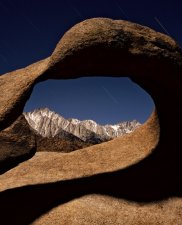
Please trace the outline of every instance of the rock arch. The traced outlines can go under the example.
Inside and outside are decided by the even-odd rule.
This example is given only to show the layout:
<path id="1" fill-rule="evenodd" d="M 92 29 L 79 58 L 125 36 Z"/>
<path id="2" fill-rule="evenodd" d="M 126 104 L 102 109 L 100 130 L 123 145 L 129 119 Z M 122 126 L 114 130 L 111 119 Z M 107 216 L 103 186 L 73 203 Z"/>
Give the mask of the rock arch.
<path id="1" fill-rule="evenodd" d="M 56 187 L 55 203 L 50 205 L 42 206 L 45 211 L 58 204 L 58 198 L 60 198 L 61 188 L 68 193 L 68 199 L 92 193 L 107 194 L 120 198 L 126 198 L 136 201 L 151 201 L 173 196 L 182 196 L 181 172 L 182 167 L 181 163 L 182 153 L 180 148 L 181 144 L 181 131 L 182 123 L 181 116 L 182 112 L 181 101 L 181 93 L 182 51 L 176 42 L 171 38 L 165 35 L 143 26 L 125 21 L 116 21 L 109 19 L 98 18 L 84 21 L 71 28 L 63 37 L 56 47 L 52 55 L 46 59 L 31 65 L 23 69 L 8 73 L 0 77 L 0 85 L 1 89 L 0 98 L 1 105 L 0 114 L 0 126 L 1 130 L 9 126 L 21 113 L 34 85 L 38 82 L 48 79 L 64 79 L 75 78 L 83 76 L 92 76 L 96 74 L 104 76 L 128 76 L 146 90 L 152 97 L 156 105 L 156 109 L 147 122 L 136 132 L 123 139 L 114 140 L 112 144 L 116 148 L 120 148 L 122 144 L 129 146 L 130 151 L 138 149 L 142 151 L 152 152 L 147 158 L 145 153 L 133 160 L 133 154 L 128 159 L 126 154 L 123 164 L 119 164 L 119 168 L 109 164 L 109 159 L 106 166 L 110 165 L 109 169 L 102 164 L 102 168 L 94 164 L 96 159 L 100 157 L 98 153 L 99 147 L 94 150 L 95 155 L 87 153 L 89 157 L 92 157 L 91 170 L 84 160 L 80 163 L 81 167 L 76 166 L 78 174 L 69 174 L 64 175 L 65 180 L 70 179 L 69 181 L 45 184 L 38 186 L 38 196 L 45 191 L 45 196 L 47 196 L 47 190 L 55 190 Z M 33 220 L 43 213 L 41 204 L 29 220 Z M 26 188 L 36 193 L 37 185 Z M 110 151 L 110 145 L 105 143 L 104 148 Z M 13 190 L 11 197 L 16 195 L 16 190 Z M 118 155 L 114 158 L 120 157 L 121 152 L 117 151 Z M 74 161 L 77 155 L 73 154 Z M 60 157 L 63 163 L 64 159 L 59 156 L 55 157 Z M 170 207 L 174 207 L 173 202 Z M 12 207 L 13 211 L 17 207 Z M 137 163 L 136 159 L 141 161 Z M 19 194 L 21 196 L 21 187 Z M 139 209 L 138 216 L 141 210 Z M 25 191 L 22 193 L 29 193 Z"/>
<path id="2" fill-rule="evenodd" d="M 160 125 L 155 132 L 161 131 L 161 135 L 160 139 L 167 138 L 173 143 L 173 131 L 175 131 L 175 139 L 181 124 L 180 117 L 182 113 L 182 108 L 180 104 L 180 92 L 182 64 L 182 51 L 176 42 L 171 38 L 146 27 L 126 21 L 101 18 L 94 18 L 82 22 L 76 25 L 67 32 L 65 34 L 57 45 L 52 55 L 48 58 L 22 69 L 5 74 L 0 77 L 0 85 L 1 89 L 0 98 L 1 105 L 0 114 L 0 129 L 2 130 L 10 125 L 22 112 L 24 106 L 31 93 L 33 86 L 38 82 L 48 79 L 62 79 L 77 78 L 83 76 L 93 76 L 97 74 L 101 76 L 128 76 L 146 90 L 152 97 L 156 105 L 156 109 L 157 115 L 155 120 L 157 124 L 159 119 Z M 178 125 L 173 122 L 174 118 L 179 118 Z"/>

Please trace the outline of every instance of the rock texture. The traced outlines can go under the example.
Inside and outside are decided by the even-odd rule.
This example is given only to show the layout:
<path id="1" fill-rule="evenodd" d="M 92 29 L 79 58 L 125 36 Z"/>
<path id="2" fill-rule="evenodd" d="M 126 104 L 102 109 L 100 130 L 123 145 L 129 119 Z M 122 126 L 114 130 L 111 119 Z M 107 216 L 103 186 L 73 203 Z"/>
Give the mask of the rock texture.
<path id="1" fill-rule="evenodd" d="M 108 19 L 98 18 L 84 21 L 71 28 L 63 37 L 50 57 L 24 69 L 0 76 L 0 86 L 2 91 L 0 95 L 1 106 L 0 113 L 0 126 L 2 130 L 10 125 L 20 114 L 25 103 L 30 95 L 32 87 L 36 82 L 51 78 L 60 79 L 66 79 L 84 76 L 92 76 L 96 74 L 103 76 L 128 76 L 146 90 L 152 97 L 156 106 L 156 110 L 145 124 L 132 133 L 114 140 L 67 154 L 53 153 L 38 153 L 32 158 L 4 174 L 0 177 L 1 181 L 0 206 L 2 224 L 59 224 L 125 224 L 129 225 L 138 224 L 170 224 L 180 225 L 182 220 L 181 210 L 182 206 L 182 189 L 181 174 L 182 166 L 181 162 L 182 154 L 180 147 L 182 121 L 181 93 L 182 51 L 176 42 L 170 37 L 143 26 L 125 21 L 116 21 Z M 179 123 L 173 122 L 176 117 Z"/>
<path id="2" fill-rule="evenodd" d="M 146 225 L 151 218 L 155 222 L 160 216 L 160 212 L 163 214 L 159 221 L 165 221 L 165 216 L 169 217 L 166 210 L 167 205 L 159 212 L 160 205 L 165 205 L 165 202 L 141 204 L 137 200 L 134 204 L 133 201 L 126 200 L 125 192 L 125 188 L 128 184 L 125 175 L 118 175 L 112 171 L 124 171 L 127 166 L 138 162 L 146 157 L 152 150 L 158 141 L 159 137 L 157 130 L 158 125 L 155 119 L 155 114 L 149 121 L 134 132 L 107 142 L 69 153 L 37 152 L 34 157 L 20 164 L 13 169 L 0 176 L 0 196 L 1 202 L 0 206 L 1 214 L 1 221 L 3 221 L 3 225 L 15 224 L 19 225 L 24 224 L 42 224 L 57 225 L 62 224 L 67 225 L 84 224 L 122 224 L 123 220 L 128 222 L 125 224 L 134 224 L 132 211 L 135 211 L 135 218 L 138 214 L 138 221 L 146 221 Z M 137 183 L 129 177 L 134 184 L 130 184 L 129 188 L 129 192 L 136 193 Z M 179 208 L 179 204 L 172 210 L 176 213 L 174 215 L 175 221 Z M 144 186 L 141 190 L 141 194 L 147 186 Z M 115 197 L 108 197 L 104 195 L 112 195 Z M 146 212 L 150 213 L 149 219 Z M 110 201 L 110 208 L 107 207 Z M 154 214 L 151 214 L 152 207 Z M 108 189 L 112 192 L 107 193 Z M 106 173 L 105 177 L 102 175 Z M 170 200 L 168 205 L 170 206 Z M 143 218 L 141 216 L 145 214 Z"/>
<path id="3" fill-rule="evenodd" d="M 26 102 L 30 96 L 32 89 L 35 84 L 35 83 L 39 81 L 39 77 L 43 74 L 47 67 L 49 60 L 49 58 L 48 58 L 33 64 L 23 69 L 20 69 L 0 76 L 0 88 L 1 86 L 0 99 L 1 104 L 0 113 L 0 130 L 2 130 L 7 127 L 19 117 L 23 111 L 24 106 Z"/>
<path id="4" fill-rule="evenodd" d="M 0 86 L 2 91 L 0 95 L 1 106 L 0 115 L 0 128 L 2 129 L 10 125 L 10 123 L 18 117 L 31 93 L 32 88 L 35 83 L 49 78 L 64 79 L 74 78 L 84 76 L 92 76 L 96 74 L 103 76 L 129 76 L 150 93 L 156 101 L 154 91 L 156 83 L 162 88 L 164 80 L 168 83 L 171 81 L 170 74 L 174 74 L 178 78 L 182 67 L 181 50 L 177 43 L 173 39 L 166 35 L 157 32 L 147 27 L 125 21 L 99 18 L 84 21 L 76 25 L 72 28 L 64 35 L 51 56 L 46 59 L 19 70 L 5 74 L 0 77 Z M 179 88 L 179 82 L 174 77 L 171 84 Z M 160 72 L 160 78 L 158 75 Z"/>
<path id="5" fill-rule="evenodd" d="M 0 133 L 0 173 L 1 173 L 14 166 L 21 162 L 30 158 L 35 154 L 36 146 L 35 137 L 34 133 L 30 128 L 28 123 L 23 115 L 21 115 L 12 125 L 1 132 Z"/>

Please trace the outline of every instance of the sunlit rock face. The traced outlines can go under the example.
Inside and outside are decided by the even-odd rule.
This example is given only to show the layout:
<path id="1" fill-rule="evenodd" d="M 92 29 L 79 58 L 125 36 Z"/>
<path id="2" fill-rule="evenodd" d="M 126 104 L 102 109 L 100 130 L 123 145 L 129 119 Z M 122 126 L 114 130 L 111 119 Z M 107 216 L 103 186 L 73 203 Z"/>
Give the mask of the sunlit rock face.
<path id="1" fill-rule="evenodd" d="M 0 77 L 0 100 L 1 104 L 0 113 L 0 129 L 3 130 L 12 124 L 22 112 L 25 104 L 31 93 L 33 87 L 37 82 L 52 78 L 59 79 L 77 78 L 83 76 L 93 76 L 97 74 L 101 76 L 128 76 L 146 90 L 154 100 L 156 109 L 146 123 L 131 133 L 102 144 L 96 145 L 67 154 L 53 153 L 38 153 L 32 158 L 24 162 L 1 176 L 0 189 L 1 203 L 0 207 L 2 224 L 43 224 L 50 221 L 56 224 L 106 224 L 115 225 L 155 224 L 180 225 L 182 220 L 181 212 L 182 204 L 181 194 L 182 186 L 181 178 L 182 162 L 181 142 L 182 112 L 181 102 L 182 64 L 182 52 L 178 44 L 170 37 L 143 26 L 125 21 L 100 18 L 85 20 L 71 28 L 61 39 L 52 55 L 46 59 L 19 70 L 8 73 Z M 179 123 L 174 122 L 175 118 Z"/>

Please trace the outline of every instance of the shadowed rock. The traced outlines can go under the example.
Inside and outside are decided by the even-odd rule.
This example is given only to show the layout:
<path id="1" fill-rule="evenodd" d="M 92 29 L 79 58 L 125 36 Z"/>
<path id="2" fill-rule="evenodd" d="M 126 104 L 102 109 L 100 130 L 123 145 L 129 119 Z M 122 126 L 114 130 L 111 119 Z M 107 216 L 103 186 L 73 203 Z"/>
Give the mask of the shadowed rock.
<path id="1" fill-rule="evenodd" d="M 5 171 L 16 165 L 20 162 L 21 162 L 30 158 L 35 154 L 36 146 L 35 137 L 34 132 L 32 132 L 24 116 L 22 114 L 12 125 L 1 132 L 0 133 L 0 174 Z"/>
<path id="2" fill-rule="evenodd" d="M 9 225 L 16 217 L 16 224 L 22 225 L 29 224 L 45 213 L 52 209 L 52 213 L 43 216 L 33 224 L 40 224 L 49 218 L 52 224 L 76 224 L 102 224 L 122 224 L 122 220 L 127 224 L 134 224 L 132 215 L 131 202 L 135 201 L 133 208 L 136 213 L 136 224 L 171 224 L 180 225 L 182 217 L 179 213 L 182 206 L 181 193 L 182 188 L 181 177 L 182 163 L 181 165 L 182 154 L 180 147 L 182 121 L 181 94 L 182 51 L 178 45 L 172 38 L 140 25 L 124 21 L 116 21 L 108 19 L 98 18 L 84 21 L 71 28 L 63 37 L 50 57 L 21 70 L 6 74 L 0 77 L 0 86 L 3 91 L 0 95 L 1 106 L 0 113 L 0 126 L 2 130 L 10 125 L 21 113 L 26 101 L 29 97 L 33 86 L 38 82 L 47 79 L 65 79 L 96 75 L 105 76 L 128 76 L 148 92 L 152 97 L 156 105 L 156 109 L 147 122 L 133 133 L 106 143 L 81 150 L 68 154 L 58 155 L 54 153 L 38 153 L 30 160 L 25 162 L 2 176 L 1 192 L 2 206 L 0 210 L 4 216 L 6 211 L 10 212 Z M 103 196 L 104 201 L 100 201 L 95 195 L 91 196 L 89 201 L 99 205 L 95 214 L 97 221 L 88 213 L 88 200 L 78 199 L 82 196 L 93 193 L 112 196 L 113 207 L 108 216 L 107 198 Z M 9 203 L 14 196 L 21 200 L 18 205 L 9 207 Z M 30 196 L 31 192 L 35 199 L 29 198 L 28 210 L 26 210 L 27 201 L 24 200 L 26 195 Z M 168 217 L 167 210 L 169 206 L 174 213 L 174 217 Z M 148 207 L 145 203 L 143 208 L 138 202 L 148 202 L 156 207 Z M 117 209 L 123 209 L 122 214 L 116 213 Z M 172 198 L 166 203 L 163 199 Z M 118 202 L 113 202 L 114 198 L 118 198 Z M 125 203 L 120 199 L 128 199 Z M 12 190 L 7 190 L 10 186 L 10 182 Z M 149 213 L 152 208 L 154 214 Z M 26 216 L 22 218 L 22 211 Z M 162 206 L 165 210 L 159 210 Z M 76 211 L 76 217 L 72 216 Z M 177 123 L 173 122 L 176 117 Z M 109 217 L 106 222 L 105 216 Z M 52 208 L 59 206 L 56 210 Z M 25 185 L 33 186 L 22 187 Z M 173 197 L 177 197 L 177 201 Z"/>

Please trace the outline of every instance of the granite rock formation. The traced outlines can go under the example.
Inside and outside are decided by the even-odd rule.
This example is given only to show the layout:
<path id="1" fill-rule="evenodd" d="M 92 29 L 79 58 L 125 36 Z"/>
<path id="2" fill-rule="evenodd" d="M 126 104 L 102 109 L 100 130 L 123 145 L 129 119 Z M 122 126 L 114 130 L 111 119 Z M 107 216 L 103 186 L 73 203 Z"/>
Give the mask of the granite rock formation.
<path id="1" fill-rule="evenodd" d="M 23 69 L 21 69 L 5 74 L 0 77 L 0 86 L 2 91 L 0 94 L 1 107 L 0 114 L 0 126 L 1 130 L 8 126 L 20 115 L 27 100 L 30 96 L 33 86 L 38 82 L 48 79 L 66 79 L 84 76 L 92 76 L 96 74 L 100 76 L 129 76 L 147 91 L 153 98 L 156 104 L 158 95 L 154 90 L 158 84 L 158 89 L 160 93 L 163 86 L 164 82 L 176 87 L 177 92 L 179 86 L 178 78 L 181 71 L 182 64 L 181 57 L 181 50 L 177 43 L 171 38 L 166 35 L 157 32 L 147 27 L 125 21 L 99 18 L 84 21 L 76 25 L 64 35 L 51 56 L 39 62 L 33 64 Z M 175 76 L 171 81 L 170 74 Z M 163 95 L 164 97 L 167 91 L 164 89 Z M 82 66 L 79 66 L 81 62 Z"/>
<path id="2" fill-rule="evenodd" d="M 92 76 L 96 74 L 103 76 L 128 76 L 146 90 L 152 97 L 156 105 L 156 109 L 147 122 L 133 133 L 117 139 L 68 154 L 50 153 L 37 153 L 34 157 L 11 170 L 1 176 L 1 190 L 0 195 L 1 203 L 0 210 L 2 214 L 1 218 L 2 224 L 46 224 L 96 224 L 171 224 L 180 225 L 182 218 L 181 212 L 182 206 L 182 189 L 181 174 L 182 166 L 181 162 L 182 154 L 180 147 L 182 121 L 181 93 L 182 52 L 179 46 L 172 38 L 143 26 L 125 21 L 116 21 L 109 19 L 97 18 L 84 21 L 71 28 L 62 38 L 52 55 L 48 58 L 23 69 L 0 76 L 0 85 L 1 89 L 0 98 L 1 105 L 0 114 L 0 127 L 2 131 L 16 120 L 21 113 L 25 103 L 31 93 L 32 88 L 37 82 L 49 79 L 62 79 L 77 78 L 83 76 Z M 178 118 L 178 123 L 174 123 L 174 118 Z"/>
<path id="3" fill-rule="evenodd" d="M 160 135 L 156 131 L 158 127 L 155 119 L 156 115 L 154 114 L 145 125 L 141 126 L 134 132 L 115 139 L 111 141 L 96 145 L 83 149 L 69 153 L 45 152 L 37 152 L 34 157 L 20 164 L 16 167 L 1 175 L 0 180 L 1 217 L 0 220 L 3 221 L 3 225 L 24 225 L 30 224 L 69 225 L 102 224 L 121 225 L 126 220 L 125 224 L 134 225 L 135 218 L 139 225 L 144 221 L 146 222 L 142 224 L 153 224 L 157 222 L 163 224 L 170 217 L 169 212 L 169 208 L 173 208 L 173 216 L 168 222 L 172 222 L 181 218 L 179 214 L 181 203 L 177 198 L 177 205 L 175 199 L 168 200 L 166 204 L 162 200 L 157 203 L 153 202 L 141 203 L 140 201 L 128 200 L 125 195 L 125 189 L 128 184 L 126 181 L 125 169 L 129 165 L 135 164 L 151 153 L 158 141 Z M 137 184 L 135 179 L 132 179 L 132 185 L 127 187 L 132 194 L 137 193 Z M 119 176 L 113 171 L 121 171 L 125 172 Z M 144 183 L 140 183 L 144 186 L 141 191 L 143 194 L 143 189 L 147 188 Z"/>
<path id="4" fill-rule="evenodd" d="M 34 133 L 29 126 L 24 116 L 22 114 L 12 125 L 1 132 L 0 133 L 0 173 L 1 173 L 14 166 L 21 162 L 30 158 L 35 154 L 36 148 L 35 134 Z"/>

